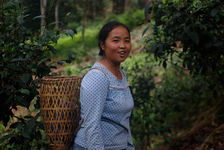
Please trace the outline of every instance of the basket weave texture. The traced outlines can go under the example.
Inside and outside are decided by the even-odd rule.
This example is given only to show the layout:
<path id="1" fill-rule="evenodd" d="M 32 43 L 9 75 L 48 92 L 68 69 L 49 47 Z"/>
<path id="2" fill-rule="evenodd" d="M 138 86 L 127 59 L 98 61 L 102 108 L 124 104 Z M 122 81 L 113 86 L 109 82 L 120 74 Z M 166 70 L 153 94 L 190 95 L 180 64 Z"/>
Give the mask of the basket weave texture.
<path id="1" fill-rule="evenodd" d="M 80 105 L 79 100 L 80 86 L 82 78 L 77 76 L 63 77 L 56 76 L 52 77 L 44 77 L 41 82 L 40 89 L 40 108 L 43 119 L 44 126 L 47 138 L 49 142 L 52 149 L 57 150 L 68 150 L 73 142 L 76 130 L 78 128 L 80 119 Z"/>

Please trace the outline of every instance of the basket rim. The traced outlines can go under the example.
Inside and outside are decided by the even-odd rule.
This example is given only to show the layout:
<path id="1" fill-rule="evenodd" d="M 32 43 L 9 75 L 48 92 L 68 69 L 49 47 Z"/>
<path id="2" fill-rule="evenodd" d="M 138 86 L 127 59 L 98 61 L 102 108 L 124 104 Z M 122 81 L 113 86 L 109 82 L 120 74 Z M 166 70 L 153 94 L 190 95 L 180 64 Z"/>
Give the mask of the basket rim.
<path id="1" fill-rule="evenodd" d="M 68 79 L 81 79 L 84 77 L 80 76 L 45 76 L 41 78 L 41 81 L 45 81 L 44 80 L 46 81 L 47 80 L 55 80 Z"/>

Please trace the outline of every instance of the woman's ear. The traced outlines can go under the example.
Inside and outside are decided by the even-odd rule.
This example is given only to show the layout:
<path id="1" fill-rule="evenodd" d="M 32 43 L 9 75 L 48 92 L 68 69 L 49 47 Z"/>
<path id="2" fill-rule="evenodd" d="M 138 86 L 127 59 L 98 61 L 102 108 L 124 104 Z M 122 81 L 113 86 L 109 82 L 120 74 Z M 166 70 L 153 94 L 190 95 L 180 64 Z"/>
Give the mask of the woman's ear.
<path id="1" fill-rule="evenodd" d="M 100 42 L 100 46 L 102 50 L 105 50 L 105 45 L 101 40 Z"/>

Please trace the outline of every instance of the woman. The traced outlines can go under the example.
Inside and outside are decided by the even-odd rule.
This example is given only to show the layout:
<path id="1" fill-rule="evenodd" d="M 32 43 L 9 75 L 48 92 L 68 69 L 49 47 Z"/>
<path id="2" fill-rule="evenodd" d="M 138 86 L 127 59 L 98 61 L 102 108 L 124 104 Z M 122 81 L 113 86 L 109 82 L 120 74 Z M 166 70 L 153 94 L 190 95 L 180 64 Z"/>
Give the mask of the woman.
<path id="1" fill-rule="evenodd" d="M 84 77 L 81 84 L 80 94 L 81 112 L 81 117 L 83 120 L 81 127 L 77 133 L 73 149 L 76 150 L 132 150 L 134 149 L 133 143 L 131 137 L 131 133 L 129 124 L 129 120 L 131 113 L 131 111 L 134 105 L 131 93 L 126 80 L 126 76 L 123 70 L 120 69 L 120 65 L 129 55 L 131 48 L 130 30 L 126 26 L 118 22 L 110 22 L 104 25 L 99 34 L 98 44 L 100 49 L 99 55 L 101 55 L 102 59 L 95 63 L 90 70 Z"/>

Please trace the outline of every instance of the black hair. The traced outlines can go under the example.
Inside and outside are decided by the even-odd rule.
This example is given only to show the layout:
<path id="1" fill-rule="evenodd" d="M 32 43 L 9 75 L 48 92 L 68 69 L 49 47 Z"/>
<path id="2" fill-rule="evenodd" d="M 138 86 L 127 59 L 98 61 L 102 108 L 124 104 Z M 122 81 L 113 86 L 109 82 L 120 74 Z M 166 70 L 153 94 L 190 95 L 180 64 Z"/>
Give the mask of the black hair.
<path id="1" fill-rule="evenodd" d="M 100 45 L 101 45 L 101 41 L 104 45 L 105 43 L 105 42 L 110 32 L 115 28 L 119 26 L 121 26 L 127 29 L 130 36 L 130 32 L 129 28 L 125 25 L 119 22 L 115 21 L 111 21 L 111 22 L 106 23 L 101 29 L 98 36 L 98 46 L 100 50 L 99 53 L 100 56 L 103 56 L 104 55 L 104 51 L 102 49 Z"/>

